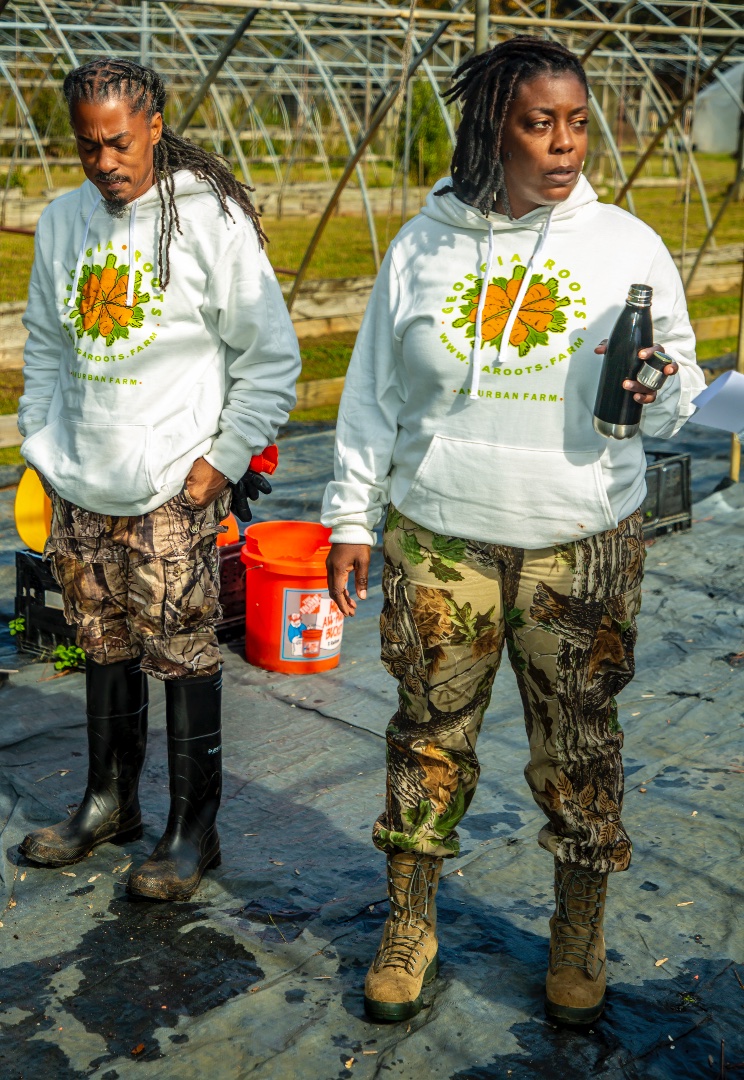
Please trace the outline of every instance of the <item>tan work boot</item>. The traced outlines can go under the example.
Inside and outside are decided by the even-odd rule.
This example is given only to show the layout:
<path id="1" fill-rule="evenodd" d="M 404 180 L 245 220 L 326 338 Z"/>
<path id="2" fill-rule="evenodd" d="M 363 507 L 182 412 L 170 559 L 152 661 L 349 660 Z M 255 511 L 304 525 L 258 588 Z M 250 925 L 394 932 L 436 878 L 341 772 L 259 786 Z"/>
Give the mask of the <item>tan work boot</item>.
<path id="1" fill-rule="evenodd" d="M 555 876 L 556 910 L 550 921 L 550 959 L 546 982 L 546 1013 L 553 1019 L 567 1025 L 586 1025 L 597 1019 L 603 1011 L 605 999 L 606 971 L 603 923 L 608 875 L 577 866 L 556 863 Z"/>
<path id="2" fill-rule="evenodd" d="M 415 853 L 401 853 L 387 859 L 390 914 L 384 926 L 382 940 L 365 982 L 364 997 L 365 1009 L 369 1017 L 378 1021 L 401 1021 L 415 1016 L 422 1008 L 422 986 L 435 978 L 438 970 L 438 945 L 436 935 L 436 914 L 435 897 L 443 860 L 437 857 Z"/>

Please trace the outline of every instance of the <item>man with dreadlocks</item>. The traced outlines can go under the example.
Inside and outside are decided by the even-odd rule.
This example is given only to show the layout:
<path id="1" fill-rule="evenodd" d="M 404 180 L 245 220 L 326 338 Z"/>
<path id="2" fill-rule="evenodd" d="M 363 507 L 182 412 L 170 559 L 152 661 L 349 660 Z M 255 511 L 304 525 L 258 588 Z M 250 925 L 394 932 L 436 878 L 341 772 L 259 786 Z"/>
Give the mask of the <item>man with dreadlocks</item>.
<path id="1" fill-rule="evenodd" d="M 671 437 L 694 410 L 690 400 L 703 385 L 679 275 L 661 240 L 649 227 L 615 206 L 601 205 L 582 172 L 587 147 L 588 101 L 586 76 L 576 56 L 554 42 L 519 36 L 463 63 L 448 97 L 464 107 L 449 179 L 437 184 L 422 210 L 396 237 L 383 263 L 351 361 L 339 415 L 335 480 L 327 488 L 322 519 L 332 530 L 328 567 L 330 592 L 346 616 L 355 613 L 347 585 L 353 572 L 358 597 L 365 597 L 372 531 L 389 503 L 384 535 L 382 661 L 399 683 L 399 707 L 387 730 L 388 783 L 385 809 L 374 825 L 374 842 L 387 856 L 391 912 L 365 986 L 366 1010 L 376 1020 L 406 1019 L 422 1007 L 421 989 L 437 970 L 435 894 L 444 858 L 459 854 L 456 826 L 473 798 L 479 773 L 475 747 L 504 644 L 519 685 L 530 747 L 526 776 L 534 798 L 548 819 L 538 840 L 555 858 L 555 900 L 546 988 L 548 1015 L 569 1025 L 592 1022 L 602 1012 L 605 990 L 604 904 L 609 872 L 627 869 L 632 846 L 620 816 L 623 792 L 622 739 L 614 696 L 631 680 L 644 551 L 640 506 L 646 489 L 642 439 L 607 440 L 594 430 L 592 413 L 601 367 L 597 358 L 634 282 L 648 282 L 654 289 L 654 324 L 673 360 L 658 396 L 632 380 L 623 384 L 646 406 L 642 430 L 654 436 Z"/>
<path id="2" fill-rule="evenodd" d="M 18 408 L 24 458 L 39 472 L 53 502 L 52 531 L 46 550 L 63 593 L 66 617 L 77 626 L 77 641 L 85 651 L 89 757 L 88 787 L 78 809 L 64 822 L 27 835 L 20 848 L 30 860 L 50 867 L 75 862 L 106 841 L 129 843 L 143 833 L 137 791 L 145 753 L 148 673 L 165 682 L 171 808 L 165 832 L 149 859 L 130 875 L 128 891 L 143 898 L 185 899 L 196 889 L 203 872 L 221 862 L 216 820 L 221 788 L 221 657 L 213 628 L 219 613 L 216 536 L 229 505 L 228 481 L 239 485 L 253 457 L 271 443 L 295 402 L 294 385 L 300 368 L 297 341 L 278 285 L 263 249 L 264 235 L 246 187 L 235 179 L 225 161 L 175 134 L 164 123 L 165 87 L 158 73 L 129 60 L 103 57 L 70 72 L 63 85 L 86 183 L 52 203 L 40 218 L 26 316 L 25 391 Z M 265 478 L 253 475 L 254 485 L 266 491 Z"/>

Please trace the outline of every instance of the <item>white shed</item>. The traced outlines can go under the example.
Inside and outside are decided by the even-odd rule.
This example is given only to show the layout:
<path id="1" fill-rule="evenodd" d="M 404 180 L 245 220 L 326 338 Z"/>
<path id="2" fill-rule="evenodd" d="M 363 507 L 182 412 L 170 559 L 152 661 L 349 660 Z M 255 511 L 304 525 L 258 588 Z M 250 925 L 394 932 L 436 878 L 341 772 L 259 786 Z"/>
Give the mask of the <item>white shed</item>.
<path id="1" fill-rule="evenodd" d="M 698 151 L 706 153 L 735 153 L 737 148 L 740 111 L 730 93 L 717 80 L 713 79 L 698 95 L 696 101 L 692 138 L 693 144 Z M 740 100 L 744 93 L 744 63 L 737 63 L 726 70 L 721 77 Z"/>

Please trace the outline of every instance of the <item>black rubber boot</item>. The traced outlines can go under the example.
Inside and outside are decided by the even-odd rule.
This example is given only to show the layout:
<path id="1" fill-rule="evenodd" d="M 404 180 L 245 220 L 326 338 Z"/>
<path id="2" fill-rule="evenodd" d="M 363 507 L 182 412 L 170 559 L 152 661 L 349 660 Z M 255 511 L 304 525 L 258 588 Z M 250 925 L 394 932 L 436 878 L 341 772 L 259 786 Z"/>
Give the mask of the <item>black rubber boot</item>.
<path id="1" fill-rule="evenodd" d="M 187 900 L 196 889 L 204 872 L 219 865 L 221 861 L 219 840 L 215 824 L 221 796 L 221 700 L 222 680 L 221 672 L 211 676 L 166 680 L 166 710 L 171 804 L 166 830 L 149 859 L 131 874 L 126 890 L 133 896 L 157 900 Z"/>
<path id="2" fill-rule="evenodd" d="M 27 835 L 18 849 L 30 860 L 41 865 L 56 867 L 74 863 L 86 857 L 91 850 L 106 842 L 126 844 L 139 838 L 142 832 L 138 785 L 145 755 L 147 728 L 147 676 L 141 671 L 139 658 L 102 666 L 86 658 L 86 694 L 89 761 L 88 782 L 84 796 L 77 810 L 63 822 Z"/>

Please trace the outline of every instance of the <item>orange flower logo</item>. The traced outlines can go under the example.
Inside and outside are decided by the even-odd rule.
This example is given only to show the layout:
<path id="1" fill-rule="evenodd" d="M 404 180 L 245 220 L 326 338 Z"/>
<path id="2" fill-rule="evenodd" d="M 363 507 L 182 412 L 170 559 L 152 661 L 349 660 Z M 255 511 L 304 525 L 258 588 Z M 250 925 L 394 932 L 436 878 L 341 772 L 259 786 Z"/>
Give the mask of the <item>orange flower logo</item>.
<path id="1" fill-rule="evenodd" d="M 130 267 L 124 265 L 116 267 L 116 255 L 109 254 L 103 267 L 95 265 L 84 267 L 80 280 L 76 307 L 72 311 L 70 316 L 75 323 L 78 337 L 88 334 L 93 340 L 104 337 L 108 346 L 112 345 L 118 338 L 128 338 L 130 326 L 137 328 L 143 324 L 144 314 L 140 304 L 149 302 L 149 294 L 141 294 L 141 273 L 136 271 L 135 277 L 133 302 L 131 307 L 126 304 Z"/>
<path id="2" fill-rule="evenodd" d="M 509 344 L 518 347 L 520 358 L 536 345 L 548 343 L 548 334 L 563 331 L 566 327 L 566 317 L 559 309 L 570 304 L 569 297 L 558 297 L 558 281 L 554 277 L 544 283 L 540 274 L 533 275 L 510 334 Z M 504 330 L 526 273 L 526 267 L 516 266 L 511 279 L 497 278 L 488 284 L 482 318 L 482 342 L 500 347 Z M 454 321 L 453 327 L 467 327 L 466 336 L 472 339 L 475 335 L 475 324 L 484 281 L 478 280 L 462 297 L 464 303 L 459 309 L 463 317 Z"/>

